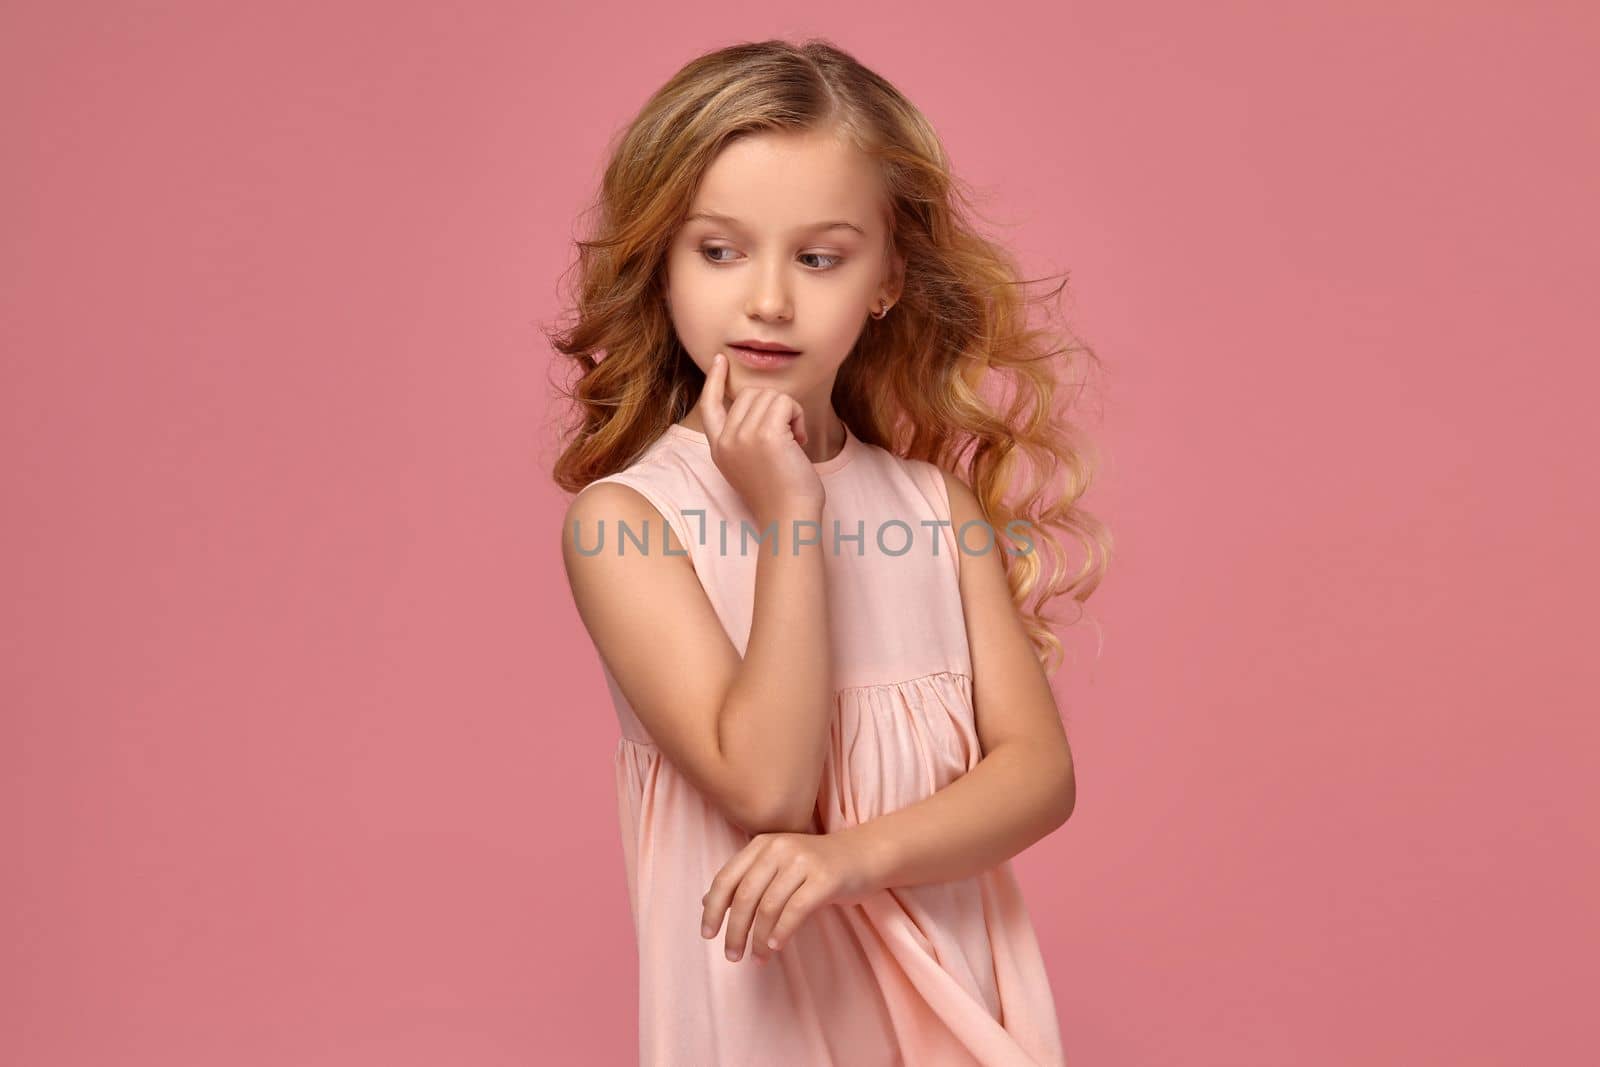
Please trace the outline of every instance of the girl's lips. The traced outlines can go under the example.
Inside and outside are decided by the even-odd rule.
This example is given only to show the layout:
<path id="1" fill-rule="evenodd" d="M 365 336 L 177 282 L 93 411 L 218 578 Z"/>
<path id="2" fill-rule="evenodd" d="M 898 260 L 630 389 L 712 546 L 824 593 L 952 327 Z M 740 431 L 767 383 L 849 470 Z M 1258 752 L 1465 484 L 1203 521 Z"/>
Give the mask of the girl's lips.
<path id="1" fill-rule="evenodd" d="M 784 366 L 796 359 L 799 353 L 780 353 L 747 348 L 730 344 L 729 349 L 736 353 L 742 363 L 753 368 L 766 369 Z"/>

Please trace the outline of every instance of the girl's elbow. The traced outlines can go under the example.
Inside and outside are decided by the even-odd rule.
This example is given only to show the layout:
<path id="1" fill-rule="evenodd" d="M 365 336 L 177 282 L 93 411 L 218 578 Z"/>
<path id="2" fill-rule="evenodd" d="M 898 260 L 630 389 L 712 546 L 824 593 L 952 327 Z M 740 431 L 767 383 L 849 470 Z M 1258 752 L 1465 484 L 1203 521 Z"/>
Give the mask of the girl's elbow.
<path id="1" fill-rule="evenodd" d="M 1064 824 L 1071 816 L 1075 808 L 1076 800 L 1076 788 L 1075 775 L 1070 760 L 1066 766 L 1061 782 L 1056 791 L 1058 819 L 1057 825 Z"/>
<path id="2" fill-rule="evenodd" d="M 813 830 L 815 802 L 813 797 L 803 806 L 787 798 L 774 795 L 769 789 L 745 800 L 730 815 L 735 823 L 752 836 L 764 833 L 807 833 Z"/>
<path id="3" fill-rule="evenodd" d="M 779 812 L 763 812 L 741 815 L 733 820 L 750 836 L 771 833 L 810 833 L 812 820 L 809 815 L 804 818 Z"/>

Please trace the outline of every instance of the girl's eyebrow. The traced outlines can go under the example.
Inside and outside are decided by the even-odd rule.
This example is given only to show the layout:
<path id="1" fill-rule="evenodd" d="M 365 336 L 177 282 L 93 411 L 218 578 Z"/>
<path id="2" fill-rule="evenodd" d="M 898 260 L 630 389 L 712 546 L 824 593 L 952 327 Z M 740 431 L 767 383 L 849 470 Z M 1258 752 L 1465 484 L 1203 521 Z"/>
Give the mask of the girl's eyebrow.
<path id="1" fill-rule="evenodd" d="M 865 237 L 866 233 L 860 226 L 845 220 L 834 220 L 809 224 L 798 227 L 796 232 L 817 232 L 842 228 L 852 230 Z M 723 223 L 734 228 L 743 228 L 743 224 L 733 217 L 709 211 L 701 211 L 688 216 L 684 222 L 700 220 Z"/>

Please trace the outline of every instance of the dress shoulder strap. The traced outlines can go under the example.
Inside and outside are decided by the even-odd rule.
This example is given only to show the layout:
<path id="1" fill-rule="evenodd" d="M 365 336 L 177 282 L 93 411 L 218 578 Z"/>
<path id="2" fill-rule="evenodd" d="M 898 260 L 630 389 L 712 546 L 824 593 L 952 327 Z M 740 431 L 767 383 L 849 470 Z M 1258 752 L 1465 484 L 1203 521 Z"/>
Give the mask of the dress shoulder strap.
<path id="1" fill-rule="evenodd" d="M 900 458 L 900 462 L 907 470 L 932 509 L 936 520 L 945 523 L 938 528 L 944 536 L 944 544 L 954 560 L 954 568 L 959 576 L 961 557 L 958 541 L 958 532 L 954 526 L 948 487 L 943 469 L 931 462 L 923 460 Z"/>

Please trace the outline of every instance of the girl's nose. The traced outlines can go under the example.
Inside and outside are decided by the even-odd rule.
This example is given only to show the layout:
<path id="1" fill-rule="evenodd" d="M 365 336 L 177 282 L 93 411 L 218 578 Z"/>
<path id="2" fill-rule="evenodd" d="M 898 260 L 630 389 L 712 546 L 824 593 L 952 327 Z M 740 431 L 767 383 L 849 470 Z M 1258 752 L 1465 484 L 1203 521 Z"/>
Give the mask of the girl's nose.
<path id="1" fill-rule="evenodd" d="M 757 273 L 754 289 L 747 299 L 747 313 L 754 317 L 769 320 L 785 320 L 791 312 L 790 299 L 787 284 L 783 276 L 783 266 L 767 266 Z"/>

